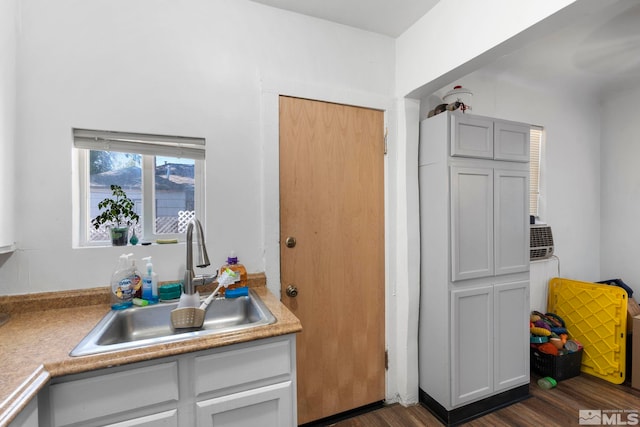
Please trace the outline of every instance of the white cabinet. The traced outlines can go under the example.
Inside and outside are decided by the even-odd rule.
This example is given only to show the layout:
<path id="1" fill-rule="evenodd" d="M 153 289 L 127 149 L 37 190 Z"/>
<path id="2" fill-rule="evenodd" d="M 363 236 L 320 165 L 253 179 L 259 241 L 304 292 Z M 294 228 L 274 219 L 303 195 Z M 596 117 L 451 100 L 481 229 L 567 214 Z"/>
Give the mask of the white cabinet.
<path id="1" fill-rule="evenodd" d="M 451 166 L 450 170 L 451 233 L 451 251 L 452 281 L 529 271 L 529 234 L 528 223 L 524 218 L 528 218 L 528 169 L 497 169 L 489 165 L 485 167 Z"/>
<path id="2" fill-rule="evenodd" d="M 421 254 L 421 285 L 419 339 L 419 370 L 421 399 L 446 423 L 460 422 L 473 415 L 510 402 L 528 394 L 529 371 L 527 326 L 529 297 L 528 152 L 528 125 L 448 111 L 421 122 L 419 166 Z M 442 320 L 447 318 L 449 325 L 443 325 Z M 521 152 L 526 148 L 527 152 L 524 158 Z"/>
<path id="3" fill-rule="evenodd" d="M 494 169 L 494 189 L 493 210 L 494 232 L 494 275 L 503 275 L 522 272 L 528 272 L 530 267 L 529 214 L 529 174 L 528 163 L 525 168 L 511 169 L 504 169 L 498 168 Z"/>
<path id="4" fill-rule="evenodd" d="M 452 405 L 456 406 L 489 395 L 493 389 L 493 329 L 492 324 L 493 298 L 491 286 L 451 291 L 451 310 L 450 314 L 451 336 L 451 353 L 453 366 L 451 368 L 452 398 Z"/>
<path id="5" fill-rule="evenodd" d="M 195 357 L 195 371 L 199 373 L 196 377 L 194 386 L 197 403 L 196 421 L 198 427 L 211 426 L 221 427 L 226 426 L 242 427 L 265 426 L 293 427 L 297 425 L 297 411 L 294 405 L 296 401 L 295 372 L 295 344 L 290 340 L 277 340 L 258 346 L 233 348 L 216 353 Z"/>
<path id="6" fill-rule="evenodd" d="M 178 413 L 176 409 L 168 411 L 154 414 L 152 415 L 129 419 L 124 421 L 111 424 L 105 424 L 105 427 L 178 427 Z"/>
<path id="7" fill-rule="evenodd" d="M 452 340 L 451 344 L 452 366 L 451 374 L 452 384 L 452 405 L 457 406 L 529 382 L 529 356 L 528 347 L 521 345 L 524 337 L 528 337 L 528 281 L 517 282 L 452 290 L 450 318 Z"/>
<path id="8" fill-rule="evenodd" d="M 9 427 L 38 427 L 38 400 L 35 396 L 27 405 L 16 417 L 9 425 Z"/>
<path id="9" fill-rule="evenodd" d="M 197 402 L 197 427 L 226 427 L 281 426 L 294 426 L 298 424 L 291 418 L 292 408 L 292 395 L 295 391 L 291 381 L 287 381 L 225 396 Z"/>
<path id="10" fill-rule="evenodd" d="M 453 113 L 446 113 L 450 120 L 451 137 L 450 142 L 450 155 L 454 157 L 465 157 L 489 159 L 529 163 L 530 125 L 478 116 Z"/>
<path id="11" fill-rule="evenodd" d="M 454 281 L 494 275 L 494 248 L 493 231 L 494 227 L 493 210 L 493 170 L 489 168 L 452 166 L 450 170 L 451 190 L 451 257 L 452 277 Z"/>
<path id="12" fill-rule="evenodd" d="M 529 280 L 493 285 L 493 307 L 494 358 L 493 356 L 494 372 L 493 387 L 495 391 L 503 391 L 519 385 L 529 383 L 530 361 L 530 354 L 528 342 L 529 332 Z M 525 340 L 525 346 L 521 343 Z"/>
<path id="13" fill-rule="evenodd" d="M 109 424 L 111 419 L 120 420 L 119 414 L 132 414 L 131 419 L 139 418 L 144 408 L 160 407 L 164 409 L 176 409 L 179 398 L 178 361 L 174 360 L 156 365 L 132 368 L 85 377 L 70 377 L 68 382 L 63 379 L 49 386 L 50 423 L 52 427 L 65 426 L 89 422 L 95 419 L 101 419 L 104 424 Z"/>
<path id="14" fill-rule="evenodd" d="M 40 427 L 69 426 L 161 426 L 174 427 L 190 425 L 241 426 L 295 426 L 297 418 L 296 401 L 295 335 L 285 335 L 193 353 L 52 379 L 51 384 L 40 393 Z"/>

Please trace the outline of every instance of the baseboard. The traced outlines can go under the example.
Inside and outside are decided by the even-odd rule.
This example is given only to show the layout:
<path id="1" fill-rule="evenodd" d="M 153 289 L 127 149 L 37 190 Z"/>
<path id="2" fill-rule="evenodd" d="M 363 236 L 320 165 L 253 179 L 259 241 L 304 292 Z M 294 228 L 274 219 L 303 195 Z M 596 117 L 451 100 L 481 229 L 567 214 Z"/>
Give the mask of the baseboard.
<path id="1" fill-rule="evenodd" d="M 419 395 L 420 403 L 442 422 L 447 426 L 455 426 L 487 414 L 496 410 L 510 405 L 526 399 L 530 397 L 529 390 L 529 383 L 509 390 L 449 411 L 421 389 L 419 389 Z"/>
<path id="2" fill-rule="evenodd" d="M 298 427 L 322 427 L 329 426 L 338 422 L 361 415 L 365 413 L 373 411 L 384 407 L 384 401 L 379 401 L 360 407 L 331 416 L 325 418 L 300 425 Z"/>

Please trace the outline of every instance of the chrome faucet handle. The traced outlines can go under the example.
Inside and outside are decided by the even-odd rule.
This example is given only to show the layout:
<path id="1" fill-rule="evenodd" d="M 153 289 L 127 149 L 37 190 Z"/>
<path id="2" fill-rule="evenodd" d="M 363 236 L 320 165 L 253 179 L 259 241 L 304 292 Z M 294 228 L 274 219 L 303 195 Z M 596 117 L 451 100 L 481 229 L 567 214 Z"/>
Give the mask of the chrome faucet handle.
<path id="1" fill-rule="evenodd" d="M 196 286 L 203 286 L 214 282 L 218 276 L 217 271 L 216 273 L 208 275 L 203 274 L 201 275 L 196 275 L 196 276 L 192 278 L 192 282 L 195 289 Z"/>

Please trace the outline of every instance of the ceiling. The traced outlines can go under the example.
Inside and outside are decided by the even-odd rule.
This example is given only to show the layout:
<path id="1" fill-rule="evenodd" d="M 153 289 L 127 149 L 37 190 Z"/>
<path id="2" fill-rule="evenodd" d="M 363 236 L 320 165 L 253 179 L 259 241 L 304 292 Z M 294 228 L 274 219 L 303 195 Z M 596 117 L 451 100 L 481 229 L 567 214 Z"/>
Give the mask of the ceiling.
<path id="1" fill-rule="evenodd" d="M 617 91 L 640 86 L 640 3 L 636 0 L 621 0 L 589 16 L 581 17 L 570 24 L 482 68 L 477 72 L 495 76 L 496 80 L 507 79 L 527 85 L 541 86 L 563 92 L 570 91 L 586 93 L 599 97 L 610 91 Z"/>
<path id="2" fill-rule="evenodd" d="M 478 72 L 492 75 L 498 79 L 516 80 L 523 84 L 544 86 L 548 89 L 556 89 L 560 91 L 585 91 L 598 96 L 608 91 L 640 86 L 640 2 L 636 0 L 618 0 L 590 16 L 577 18 L 570 24 L 482 68 Z M 252 0 L 263 4 L 390 36 L 396 38 L 437 4 L 438 0 Z"/>
<path id="3" fill-rule="evenodd" d="M 259 3 L 319 18 L 357 28 L 374 32 L 396 38 L 439 2 L 438 0 L 310 0 L 252 0 Z"/>

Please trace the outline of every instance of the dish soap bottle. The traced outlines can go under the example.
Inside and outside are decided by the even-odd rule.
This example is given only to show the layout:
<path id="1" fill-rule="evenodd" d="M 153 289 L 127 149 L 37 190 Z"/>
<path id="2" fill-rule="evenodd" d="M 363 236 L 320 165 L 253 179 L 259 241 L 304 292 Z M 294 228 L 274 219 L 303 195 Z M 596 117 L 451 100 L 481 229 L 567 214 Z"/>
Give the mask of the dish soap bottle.
<path id="1" fill-rule="evenodd" d="M 132 254 L 124 254 L 119 257 L 118 264 L 111 277 L 111 307 L 115 310 L 121 310 L 132 306 L 133 292 L 133 288 L 131 280 L 131 268 L 129 258 Z"/>
<path id="2" fill-rule="evenodd" d="M 133 298 L 142 298 L 142 278 L 141 274 L 137 268 L 136 263 L 136 259 L 132 258 L 133 254 L 129 254 L 130 262 L 130 273 L 131 281 L 133 289 Z"/>
<path id="3" fill-rule="evenodd" d="M 142 279 L 142 299 L 149 301 L 153 303 L 157 302 L 158 300 L 157 274 L 153 270 L 153 266 L 151 262 L 152 257 L 150 256 L 143 258 L 142 257 L 143 261 L 147 261 L 146 266 L 146 273 Z"/>
<path id="4" fill-rule="evenodd" d="M 227 289 L 232 289 L 245 286 L 247 285 L 247 271 L 243 264 L 238 263 L 238 259 L 234 251 L 231 251 L 227 259 L 227 263 L 219 269 L 219 275 L 227 268 L 237 273 L 234 283 L 230 284 Z M 219 291 L 222 296 L 226 292 L 224 286 Z"/>

